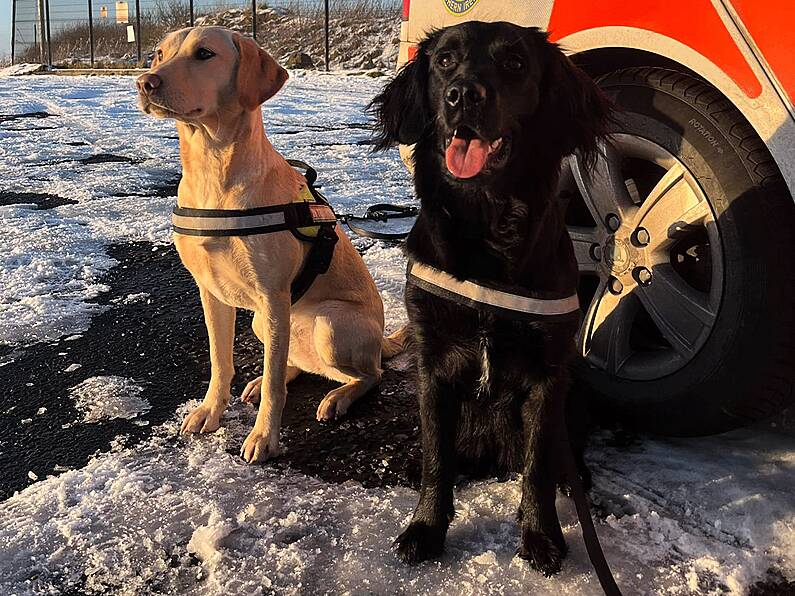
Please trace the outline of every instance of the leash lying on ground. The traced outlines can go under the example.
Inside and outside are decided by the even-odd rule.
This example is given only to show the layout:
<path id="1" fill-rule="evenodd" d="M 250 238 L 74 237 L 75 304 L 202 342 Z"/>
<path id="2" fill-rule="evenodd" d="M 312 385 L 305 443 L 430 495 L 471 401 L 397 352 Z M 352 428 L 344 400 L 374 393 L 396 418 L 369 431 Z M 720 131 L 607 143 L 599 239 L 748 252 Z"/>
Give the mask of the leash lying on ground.
<path id="1" fill-rule="evenodd" d="M 571 490 L 571 495 L 574 501 L 584 541 L 589 558 L 602 588 L 606 596 L 623 596 L 615 580 L 603 551 L 594 525 L 586 495 L 576 465 L 568 436 L 568 430 L 564 422 L 563 427 L 563 434 L 565 467 Z"/>

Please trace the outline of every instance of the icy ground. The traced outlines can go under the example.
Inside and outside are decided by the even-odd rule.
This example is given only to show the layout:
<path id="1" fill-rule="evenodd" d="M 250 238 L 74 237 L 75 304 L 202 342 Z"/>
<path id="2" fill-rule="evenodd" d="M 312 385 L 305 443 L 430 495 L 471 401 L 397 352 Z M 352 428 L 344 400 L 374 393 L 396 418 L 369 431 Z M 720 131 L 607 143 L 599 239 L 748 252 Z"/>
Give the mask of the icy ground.
<path id="1" fill-rule="evenodd" d="M 237 404 L 230 408 L 221 430 L 213 436 L 185 439 L 175 435 L 187 403 L 147 439 L 126 449 L 120 439 L 109 452 L 97 454 L 85 467 L 50 476 L 32 473 L 32 485 L 0 504 L 0 594 L 84 592 L 246 594 L 250 593 L 599 594 L 599 589 L 584 550 L 572 504 L 562 496 L 557 503 L 570 551 L 561 575 L 545 580 L 513 556 L 518 531 L 514 516 L 519 494 L 517 481 L 467 484 L 457 491 L 457 511 L 443 560 L 405 569 L 389 551 L 389 544 L 410 517 L 417 493 L 406 486 L 366 488 L 356 482 L 331 483 L 271 465 L 247 466 L 235 455 L 253 421 L 254 411 Z M 139 241 L 169 244 L 168 215 L 179 167 L 174 125 L 138 114 L 130 78 L 66 78 L 48 77 L 4 78 L 0 91 L 0 340 L 0 375 L 11 373 L 3 383 L 22 383 L 14 361 L 34 343 L 82 334 L 101 310 L 149 299 L 146 294 L 131 294 L 117 304 L 100 306 L 93 299 L 109 289 L 102 279 L 115 264 L 105 248 L 112 243 Z M 589 451 L 597 527 L 609 561 L 625 594 L 744 594 L 773 573 L 795 581 L 795 419 L 783 415 L 774 421 L 713 438 L 671 440 L 630 437 L 605 431 L 596 435 Z M 361 210 L 370 203 L 409 201 L 410 185 L 396 152 L 371 156 L 364 106 L 384 82 L 363 77 L 315 74 L 298 76 L 265 108 L 265 123 L 272 141 L 287 156 L 305 159 L 319 168 L 324 191 L 339 211 Z M 93 416 L 75 424 L 106 424 L 109 412 L 123 412 L 146 424 L 146 404 L 136 403 L 139 380 L 116 377 L 94 383 L 95 394 L 75 377 L 72 395 L 100 405 Z M 398 249 L 377 244 L 364 254 L 383 296 L 392 329 L 405 317 L 401 304 L 403 261 Z M 15 413 L 0 395 L 1 415 L 11 421 Z M 0 453 L 14 448 L 0 437 Z M 55 400 L 42 415 L 64 406 Z M 794 585 L 777 583 L 778 594 Z"/>
<path id="2" fill-rule="evenodd" d="M 72 388 L 71 395 L 74 400 L 76 409 L 83 414 L 81 421 L 89 423 L 117 418 L 132 419 L 149 410 L 151 405 L 145 400 L 138 396 L 144 389 L 131 380 L 116 376 L 95 376 L 84 380 Z"/>

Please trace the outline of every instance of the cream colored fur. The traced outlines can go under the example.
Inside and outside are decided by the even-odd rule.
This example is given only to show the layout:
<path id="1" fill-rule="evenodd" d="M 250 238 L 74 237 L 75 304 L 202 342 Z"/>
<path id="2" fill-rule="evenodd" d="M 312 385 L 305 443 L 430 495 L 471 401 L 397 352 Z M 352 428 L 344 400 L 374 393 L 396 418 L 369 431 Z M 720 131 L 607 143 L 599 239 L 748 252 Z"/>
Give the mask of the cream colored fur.
<path id="1" fill-rule="evenodd" d="M 310 246 L 287 231 L 253 236 L 216 238 L 174 235 L 174 241 L 184 266 L 191 272 L 199 288 L 210 344 L 211 378 L 204 400 L 183 422 L 182 433 L 214 432 L 230 399 L 230 386 L 234 375 L 233 350 L 236 308 L 254 311 L 253 330 L 264 346 L 263 376 L 249 383 L 241 398 L 250 403 L 260 402 L 256 421 L 240 452 L 249 463 L 277 455 L 282 412 L 287 394 L 286 384 L 304 371 L 318 374 L 343 384 L 323 397 L 316 414 L 319 421 L 342 417 L 353 402 L 381 380 L 381 359 L 402 351 L 403 330 L 390 338 L 383 338 L 384 319 L 382 302 L 366 266 L 340 227 L 336 228 L 339 239 L 329 271 L 318 277 L 305 295 L 291 307 L 290 286 L 303 264 Z M 196 27 L 170 33 L 159 47 L 151 70 L 137 79 L 142 110 L 157 116 L 177 119 L 183 174 L 177 197 L 180 207 L 211 209 L 243 209 L 290 202 L 297 196 L 304 180 L 271 145 L 264 133 L 260 104 L 280 89 L 288 74 L 252 40 L 218 27 Z"/>

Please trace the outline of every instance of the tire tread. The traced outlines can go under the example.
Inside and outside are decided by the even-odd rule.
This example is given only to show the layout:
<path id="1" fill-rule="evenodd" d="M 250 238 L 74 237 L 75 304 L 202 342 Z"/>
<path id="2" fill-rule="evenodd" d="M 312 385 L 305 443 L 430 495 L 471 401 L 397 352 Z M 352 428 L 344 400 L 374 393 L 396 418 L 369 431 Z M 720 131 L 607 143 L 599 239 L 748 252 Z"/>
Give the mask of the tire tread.
<path id="1" fill-rule="evenodd" d="M 769 254 L 788 255 L 795 254 L 795 206 L 776 163 L 762 140 L 740 111 L 713 86 L 688 74 L 674 70 L 654 67 L 638 66 L 615 71 L 595 78 L 600 87 L 628 85 L 648 87 L 674 95 L 708 117 L 723 134 L 745 164 L 749 177 L 763 192 L 758 192 L 759 206 L 774 229 L 767 239 L 774 247 Z M 730 411 L 724 411 L 725 419 L 715 427 L 724 429 L 737 426 L 736 419 L 752 422 L 779 412 L 795 400 L 795 297 L 795 260 L 784 258 L 778 268 L 780 283 L 772 284 L 769 307 L 776 316 L 778 330 L 771 353 L 775 355 L 765 364 L 754 395 L 745 396 L 731 405 Z"/>

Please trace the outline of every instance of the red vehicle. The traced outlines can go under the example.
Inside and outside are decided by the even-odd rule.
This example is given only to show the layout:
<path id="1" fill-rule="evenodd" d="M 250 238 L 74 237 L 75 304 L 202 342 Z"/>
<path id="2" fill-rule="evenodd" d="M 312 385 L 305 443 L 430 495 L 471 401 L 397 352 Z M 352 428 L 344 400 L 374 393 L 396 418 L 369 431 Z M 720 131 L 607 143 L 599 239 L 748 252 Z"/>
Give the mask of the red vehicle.
<path id="1" fill-rule="evenodd" d="M 575 154 L 568 159 L 560 191 L 581 271 L 580 297 L 585 315 L 578 339 L 580 376 L 602 403 L 623 419 L 656 432 L 683 435 L 717 433 L 768 416 L 792 402 L 795 384 L 795 203 L 795 4 L 787 0 L 648 0 L 644 2 L 566 0 L 404 0 L 399 67 L 412 58 L 425 32 L 467 20 L 502 21 L 544 29 L 622 110 L 617 127 L 595 168 L 588 172 Z M 410 148 L 400 148 L 409 165 Z"/>

